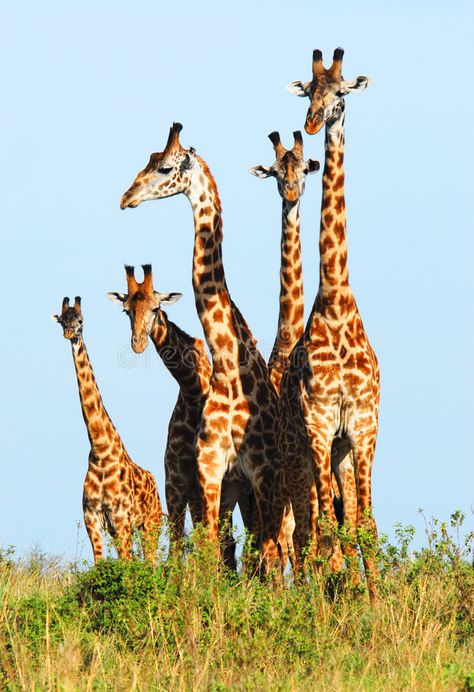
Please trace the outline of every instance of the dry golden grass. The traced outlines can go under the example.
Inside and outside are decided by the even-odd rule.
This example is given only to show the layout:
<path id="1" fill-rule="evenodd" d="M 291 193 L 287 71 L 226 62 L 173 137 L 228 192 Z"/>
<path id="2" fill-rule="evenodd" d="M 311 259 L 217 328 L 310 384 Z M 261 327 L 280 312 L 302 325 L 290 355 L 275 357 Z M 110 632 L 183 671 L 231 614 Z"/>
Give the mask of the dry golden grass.
<path id="1" fill-rule="evenodd" d="M 120 690 L 310 690 L 474 690 L 474 572 L 472 562 L 472 535 L 462 542 L 449 536 L 449 527 L 435 522 L 428 532 L 428 546 L 415 553 L 409 551 L 412 530 L 399 527 L 396 547 L 383 541 L 380 550 L 380 600 L 371 607 L 365 593 L 357 593 L 340 579 L 328 596 L 327 581 L 319 571 L 301 586 L 264 584 L 254 579 L 223 574 L 207 548 L 195 548 L 184 562 L 160 563 L 154 571 L 140 561 L 125 563 L 109 559 L 88 571 L 57 565 L 43 556 L 15 562 L 5 553 L 0 563 L 0 683 L 3 689 Z M 456 533 L 463 519 L 457 512 L 451 522 Z"/>

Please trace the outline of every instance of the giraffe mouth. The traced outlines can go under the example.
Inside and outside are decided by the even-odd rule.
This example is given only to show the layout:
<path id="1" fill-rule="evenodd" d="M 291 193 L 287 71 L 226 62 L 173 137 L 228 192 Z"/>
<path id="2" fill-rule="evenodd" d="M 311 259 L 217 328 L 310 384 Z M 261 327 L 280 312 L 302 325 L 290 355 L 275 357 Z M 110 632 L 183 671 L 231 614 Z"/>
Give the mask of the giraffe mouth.
<path id="1" fill-rule="evenodd" d="M 305 130 L 308 134 L 313 135 L 320 131 L 324 124 L 324 120 L 317 118 L 314 120 L 312 120 L 308 117 L 305 124 Z"/>
<path id="2" fill-rule="evenodd" d="M 135 208 L 139 205 L 140 201 L 137 199 L 130 198 L 129 192 L 126 192 L 122 197 L 120 204 L 120 208 L 123 210 L 127 208 Z"/>

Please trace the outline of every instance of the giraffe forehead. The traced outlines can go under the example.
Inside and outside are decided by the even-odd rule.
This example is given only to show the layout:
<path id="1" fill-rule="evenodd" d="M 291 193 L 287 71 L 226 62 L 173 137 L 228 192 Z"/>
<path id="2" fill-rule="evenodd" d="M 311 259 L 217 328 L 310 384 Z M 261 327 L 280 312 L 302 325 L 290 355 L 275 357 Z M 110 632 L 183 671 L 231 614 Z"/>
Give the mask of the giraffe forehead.
<path id="1" fill-rule="evenodd" d="M 314 105 L 315 101 L 325 102 L 326 103 L 335 97 L 340 87 L 342 78 L 337 80 L 331 77 L 324 76 L 313 81 L 311 84 L 311 100 Z"/>
<path id="2" fill-rule="evenodd" d="M 61 318 L 63 322 L 70 322 L 79 318 L 79 313 L 71 306 L 65 311 Z"/>
<path id="3" fill-rule="evenodd" d="M 137 314 L 142 313 L 150 308 L 154 302 L 154 293 L 152 292 L 148 293 L 142 290 L 140 290 L 130 296 L 127 301 L 129 310 L 134 312 Z"/>
<path id="4" fill-rule="evenodd" d="M 287 151 L 283 156 L 280 162 L 283 174 L 287 176 L 296 175 L 298 169 L 302 167 L 303 163 L 302 159 L 297 156 L 293 151 Z"/>

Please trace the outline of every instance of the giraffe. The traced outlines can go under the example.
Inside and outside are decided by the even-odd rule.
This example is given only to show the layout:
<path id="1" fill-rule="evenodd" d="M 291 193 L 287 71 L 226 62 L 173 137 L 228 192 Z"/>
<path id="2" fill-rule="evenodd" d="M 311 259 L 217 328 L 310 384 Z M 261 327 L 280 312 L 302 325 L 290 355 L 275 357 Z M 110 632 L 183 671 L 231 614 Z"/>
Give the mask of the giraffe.
<path id="1" fill-rule="evenodd" d="M 63 300 L 61 314 L 51 316 L 62 326 L 64 338 L 70 340 L 76 373 L 82 412 L 91 447 L 83 492 L 83 510 L 85 526 L 93 549 L 94 563 L 103 558 L 102 531 L 106 531 L 115 539 L 119 558 L 131 558 L 132 529 L 140 529 L 145 557 L 153 566 L 155 560 L 162 515 L 161 504 L 155 479 L 149 471 L 143 469 L 131 460 L 104 406 L 93 372 L 82 334 L 83 322 L 81 299 L 78 295 L 71 308 L 67 296 Z"/>
<path id="2" fill-rule="evenodd" d="M 240 311 L 232 300 L 226 282 L 222 257 L 222 228 L 221 205 L 215 181 L 207 165 L 192 148 L 184 149 L 178 138 L 183 125 L 174 122 L 163 152 L 152 154 L 149 162 L 122 197 L 120 208 L 135 207 L 145 200 L 159 199 L 182 193 L 189 199 L 193 212 L 195 232 L 192 276 L 196 307 L 213 360 L 213 368 L 209 391 L 204 407 L 197 442 L 198 474 L 203 500 L 203 520 L 211 541 L 218 542 L 218 520 L 222 480 L 227 469 L 239 473 L 251 482 L 260 519 L 261 532 L 257 542 L 261 557 L 260 568 L 262 574 L 280 563 L 276 540 L 281 523 L 285 502 L 282 466 L 277 449 L 278 400 L 265 362 Z"/>
<path id="3" fill-rule="evenodd" d="M 185 513 L 188 504 L 194 526 L 202 520 L 202 506 L 197 475 L 196 450 L 196 437 L 200 422 L 204 403 L 209 387 L 212 369 L 202 341 L 188 335 L 169 319 L 162 308 L 174 303 L 182 297 L 181 293 L 160 293 L 154 290 L 151 264 L 142 265 L 144 277 L 141 283 L 136 280 L 134 267 L 126 266 L 127 293 L 111 292 L 107 294 L 108 298 L 121 306 L 130 319 L 132 333 L 131 340 L 133 350 L 138 353 L 144 352 L 150 337 L 159 356 L 179 386 L 179 394 L 170 420 L 164 461 L 166 500 L 171 530 L 170 550 L 183 548 Z M 239 504 L 246 527 L 250 522 L 249 513 L 249 489 L 225 478 L 221 516 L 225 515 L 234 497 Z M 232 569 L 236 570 L 235 553 L 235 542 L 229 521 L 226 526 L 226 535 L 224 543 L 224 562 Z"/>
<path id="4" fill-rule="evenodd" d="M 316 480 L 320 515 L 318 523 L 319 550 L 326 555 L 333 570 L 340 570 L 343 562 L 339 542 L 334 535 L 335 513 L 331 498 L 331 466 L 341 486 L 345 519 L 351 532 L 351 544 L 355 553 L 356 534 L 360 538 L 362 529 L 366 530 L 363 557 L 371 599 L 375 598 L 377 571 L 374 554 L 377 540 L 376 524 L 372 516 L 371 472 L 377 434 L 380 385 L 377 359 L 368 341 L 348 278 L 344 181 L 344 95 L 367 88 L 370 83 L 368 77 L 359 77 L 350 83 L 341 77 L 343 49 L 336 49 L 331 68 L 323 68 L 321 50 L 313 52 L 313 78 L 309 83 L 293 82 L 287 87 L 294 93 L 311 97 L 311 102 L 306 119 L 305 130 L 313 135 L 325 125 L 326 131 L 319 247 L 320 253 L 320 286 L 305 331 L 294 350 L 282 384 L 282 400 L 280 426 L 280 448 L 290 477 L 289 490 L 296 521 L 294 540 L 297 561 L 308 535 L 305 512 L 309 498 L 309 488 L 306 479 L 310 467 Z M 295 454 L 294 449 L 299 449 L 301 456 Z"/>
<path id="5" fill-rule="evenodd" d="M 300 233 L 300 198 L 304 192 L 306 176 L 319 170 L 319 162 L 309 159 L 305 162 L 303 158 L 303 143 L 301 131 L 294 131 L 294 147 L 289 150 L 284 148 L 278 132 L 273 132 L 268 136 L 274 147 L 276 160 L 271 167 L 260 165 L 251 168 L 250 172 L 261 179 L 271 177 L 276 178 L 279 193 L 282 198 L 282 225 L 281 248 L 280 287 L 278 325 L 277 333 L 269 361 L 270 378 L 279 394 L 281 386 L 281 381 L 290 354 L 294 346 L 304 332 L 304 303 Z"/>
<path id="6" fill-rule="evenodd" d="M 283 146 L 279 133 L 275 131 L 269 134 L 269 138 L 273 145 L 276 159 L 270 167 L 258 165 L 250 169 L 250 173 L 261 179 L 272 177 L 276 178 L 278 191 L 282 199 L 282 220 L 279 311 L 277 332 L 268 365 L 271 379 L 278 394 L 280 394 L 281 382 L 291 352 L 304 330 L 304 301 L 300 233 L 300 199 L 304 192 L 306 176 L 319 170 L 320 166 L 319 162 L 311 159 L 305 161 L 303 157 L 303 139 L 300 131 L 293 132 L 294 143 L 292 149 L 287 149 Z M 282 527 L 287 542 L 290 559 L 293 555 L 293 543 L 294 519 L 292 511 L 285 515 Z M 312 525 L 315 529 L 315 519 L 317 515 L 317 503 L 316 486 L 312 483 L 311 508 Z"/>

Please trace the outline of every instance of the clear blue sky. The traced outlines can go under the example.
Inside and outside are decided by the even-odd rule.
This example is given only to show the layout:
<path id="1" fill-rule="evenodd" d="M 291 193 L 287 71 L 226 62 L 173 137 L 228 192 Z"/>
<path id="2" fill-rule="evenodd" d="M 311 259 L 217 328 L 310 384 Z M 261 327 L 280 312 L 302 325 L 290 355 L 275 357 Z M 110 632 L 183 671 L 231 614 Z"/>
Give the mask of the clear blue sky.
<path id="1" fill-rule="evenodd" d="M 346 168 L 350 278 L 368 334 L 381 363 L 382 395 L 379 438 L 374 468 L 374 506 L 380 531 L 390 532 L 395 521 L 421 526 L 417 508 L 444 519 L 457 507 L 469 513 L 474 503 L 471 435 L 473 416 L 473 278 L 472 169 L 473 147 L 472 43 L 473 9 L 468 1 L 323 3 L 310 2 L 137 2 L 4 2 L 0 27 L 2 244 L 1 351 L 2 482 L 0 486 L 0 545 L 15 545 L 21 553 L 38 543 L 44 550 L 71 556 L 76 550 L 76 522 L 82 519 L 81 498 L 89 445 L 81 416 L 70 348 L 49 316 L 59 310 L 63 295 L 83 296 L 84 335 L 104 402 L 134 461 L 155 472 L 164 499 L 163 457 L 167 424 L 178 390 L 151 346 L 141 358 L 130 352 L 128 319 L 104 297 L 107 291 L 125 289 L 123 263 L 152 262 L 157 290 L 183 292 L 184 298 L 168 310 L 169 317 L 191 334 L 202 335 L 194 306 L 191 283 L 193 228 L 190 206 L 183 196 L 121 212 L 118 200 L 153 151 L 162 150 L 172 120 L 183 122 L 182 143 L 195 146 L 215 175 L 223 203 L 225 268 L 232 295 L 266 353 L 274 339 L 277 313 L 281 200 L 274 181 L 258 181 L 247 168 L 274 161 L 267 133 L 279 129 L 284 143 L 291 144 L 291 131 L 302 128 L 308 102 L 284 91 L 288 81 L 310 78 L 312 49 L 321 47 L 328 62 L 336 46 L 345 47 L 344 77 L 366 74 L 375 80 L 370 90 L 346 98 Z M 306 303 L 309 311 L 317 289 L 318 269 L 317 242 L 322 174 L 309 177 L 301 211 Z M 305 156 L 323 160 L 323 133 L 305 139 Z M 82 555 L 92 555 L 87 541 Z"/>

